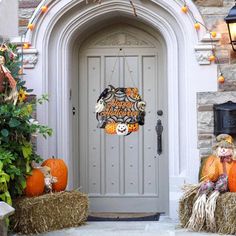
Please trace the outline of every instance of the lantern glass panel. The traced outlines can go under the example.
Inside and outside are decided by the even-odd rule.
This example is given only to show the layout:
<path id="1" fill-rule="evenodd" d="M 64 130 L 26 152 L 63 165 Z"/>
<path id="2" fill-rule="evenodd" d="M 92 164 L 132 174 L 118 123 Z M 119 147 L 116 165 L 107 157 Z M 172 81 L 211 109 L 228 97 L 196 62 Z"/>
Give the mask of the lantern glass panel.
<path id="1" fill-rule="evenodd" d="M 236 41 L 236 23 L 229 23 L 230 32 L 232 41 Z"/>

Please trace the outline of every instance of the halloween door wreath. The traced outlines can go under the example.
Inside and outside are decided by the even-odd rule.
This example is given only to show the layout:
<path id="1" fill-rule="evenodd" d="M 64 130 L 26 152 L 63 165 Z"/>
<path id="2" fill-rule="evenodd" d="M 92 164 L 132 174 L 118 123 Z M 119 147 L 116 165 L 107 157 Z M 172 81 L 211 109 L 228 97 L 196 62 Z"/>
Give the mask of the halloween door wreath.
<path id="1" fill-rule="evenodd" d="M 139 125 L 144 125 L 145 110 L 146 104 L 142 99 L 137 88 L 122 88 L 120 87 L 116 88 L 111 85 L 109 85 L 101 94 L 98 99 L 95 108 L 96 113 L 96 117 L 98 121 L 98 127 L 105 129 L 106 134 L 128 135 L 133 132 L 139 131 Z"/>
<path id="2" fill-rule="evenodd" d="M 120 53 L 123 52 L 123 57 L 130 75 L 130 77 L 135 87 L 126 87 L 128 88 L 120 87 L 116 88 L 112 85 L 108 85 L 101 94 L 98 99 L 95 108 L 96 113 L 96 117 L 98 121 L 98 127 L 104 129 L 107 134 L 113 134 L 125 136 L 130 134 L 139 130 L 139 125 L 144 125 L 145 110 L 146 104 L 140 97 L 138 89 L 135 85 L 129 65 L 124 50 L 120 48 L 113 68 L 110 80 L 111 80 L 115 70 L 117 62 L 120 56 Z"/>

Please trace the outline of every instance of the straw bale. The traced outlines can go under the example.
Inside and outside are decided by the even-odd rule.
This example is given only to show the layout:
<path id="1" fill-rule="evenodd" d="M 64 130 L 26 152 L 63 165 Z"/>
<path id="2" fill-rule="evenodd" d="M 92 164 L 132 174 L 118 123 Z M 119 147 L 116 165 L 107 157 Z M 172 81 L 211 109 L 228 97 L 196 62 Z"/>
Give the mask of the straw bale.
<path id="1" fill-rule="evenodd" d="M 87 195 L 76 191 L 70 192 L 62 192 L 42 195 L 42 196 L 30 198 L 25 197 L 17 199 L 13 202 L 13 206 L 14 206 L 16 210 L 14 215 L 10 219 L 12 231 L 20 233 L 25 234 L 36 234 L 72 227 L 77 227 L 84 224 L 86 222 L 88 215 L 88 199 Z"/>
<path id="2" fill-rule="evenodd" d="M 221 193 L 217 200 L 217 204 L 215 213 L 216 223 L 216 233 L 223 234 L 236 234 L 236 193 L 232 193 L 229 192 L 222 194 Z M 192 195 L 185 199 L 181 199 L 179 203 L 179 212 L 180 226 L 185 227 L 191 215 L 194 201 L 194 195 Z M 206 230 L 206 227 L 204 226 L 203 230 Z"/>
<path id="3" fill-rule="evenodd" d="M 179 203 L 179 218 L 181 227 L 185 227 L 188 222 L 190 218 L 192 213 L 192 209 L 195 195 L 193 194 L 188 197 L 184 199 L 181 199 Z"/>

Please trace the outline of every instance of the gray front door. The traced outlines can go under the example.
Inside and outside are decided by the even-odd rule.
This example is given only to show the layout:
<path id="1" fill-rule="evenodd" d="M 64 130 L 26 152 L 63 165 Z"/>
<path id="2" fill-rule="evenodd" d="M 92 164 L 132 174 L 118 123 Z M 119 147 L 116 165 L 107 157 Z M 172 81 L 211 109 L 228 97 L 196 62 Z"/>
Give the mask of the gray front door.
<path id="1" fill-rule="evenodd" d="M 165 94 L 164 89 L 164 82 L 160 75 L 164 67 L 164 62 L 154 39 L 145 32 L 129 26 L 122 25 L 111 28 L 93 36 L 89 43 L 85 43 L 80 52 L 80 56 L 79 99 L 79 182 L 83 192 L 89 193 L 90 203 L 90 211 L 95 212 L 166 212 L 168 201 L 168 167 L 167 154 L 165 149 L 166 143 L 166 134 L 164 126 L 163 143 L 163 154 L 159 156 L 157 153 L 157 135 L 155 129 L 157 118 L 157 109 L 165 109 L 163 102 Z M 105 134 L 104 130 L 97 128 L 97 124 L 94 108 L 98 97 L 103 90 L 109 83 L 116 87 L 133 87 L 134 83 L 139 89 L 140 93 L 147 104 L 145 124 L 138 132 L 125 137 Z M 126 64 L 123 54 L 117 59 L 119 48 L 123 48 L 127 62 Z M 165 113 L 162 119 L 168 116 Z"/>

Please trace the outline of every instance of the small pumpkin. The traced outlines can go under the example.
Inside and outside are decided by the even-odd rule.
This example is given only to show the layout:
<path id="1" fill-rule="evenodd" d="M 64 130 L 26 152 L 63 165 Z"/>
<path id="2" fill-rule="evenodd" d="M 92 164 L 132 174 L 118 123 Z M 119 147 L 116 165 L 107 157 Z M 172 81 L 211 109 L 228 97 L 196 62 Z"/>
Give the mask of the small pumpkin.
<path id="1" fill-rule="evenodd" d="M 31 173 L 26 179 L 26 186 L 25 193 L 27 197 L 32 197 L 42 195 L 44 192 L 45 183 L 44 180 L 44 174 L 38 169 L 33 169 Z"/>
<path id="2" fill-rule="evenodd" d="M 229 172 L 228 179 L 228 183 L 230 192 L 236 192 L 236 161 L 233 161 L 232 165 Z"/>
<path id="3" fill-rule="evenodd" d="M 57 192 L 63 191 L 66 189 L 68 178 L 68 169 L 65 163 L 62 159 L 57 159 L 53 157 L 46 160 L 42 163 L 42 166 L 47 166 L 51 169 L 50 170 L 52 176 L 57 178 L 57 182 L 52 184 L 52 189 Z"/>
<path id="4" fill-rule="evenodd" d="M 107 125 L 106 123 L 105 130 L 108 135 L 109 134 L 116 134 L 117 123 L 108 123 Z"/>
<path id="5" fill-rule="evenodd" d="M 128 132 L 135 132 L 139 130 L 139 124 L 137 123 L 131 123 L 129 124 L 128 125 Z"/>

